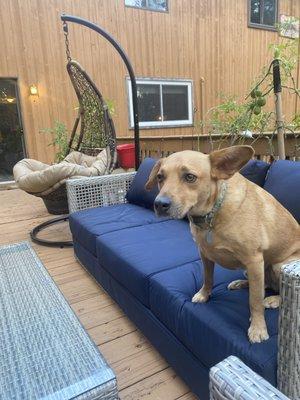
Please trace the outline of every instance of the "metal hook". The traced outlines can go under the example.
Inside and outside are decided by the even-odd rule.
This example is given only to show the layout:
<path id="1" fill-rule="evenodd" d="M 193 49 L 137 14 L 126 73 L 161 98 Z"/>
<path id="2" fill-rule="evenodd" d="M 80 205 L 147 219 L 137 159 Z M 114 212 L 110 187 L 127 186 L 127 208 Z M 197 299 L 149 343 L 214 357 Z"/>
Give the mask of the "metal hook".
<path id="1" fill-rule="evenodd" d="M 65 34 L 68 34 L 68 26 L 66 22 L 67 21 L 63 21 L 63 29 Z"/>

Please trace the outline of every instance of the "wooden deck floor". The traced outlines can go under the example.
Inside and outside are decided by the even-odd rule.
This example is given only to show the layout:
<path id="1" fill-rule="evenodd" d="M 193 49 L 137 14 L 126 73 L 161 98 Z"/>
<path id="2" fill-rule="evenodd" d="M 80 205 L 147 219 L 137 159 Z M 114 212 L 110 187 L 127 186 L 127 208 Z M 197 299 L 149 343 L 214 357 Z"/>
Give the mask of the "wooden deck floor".
<path id="1" fill-rule="evenodd" d="M 159 354 L 129 320 L 116 304 L 75 260 L 72 248 L 58 249 L 49 248 L 33 244 L 34 248 L 56 283 L 90 335 L 116 373 L 120 392 L 120 398 L 125 400 L 192 400 L 197 399 Z M 47 212 L 42 201 L 19 190 L 0 190 L 0 244 L 13 243 L 28 239 L 28 233 L 34 226 L 52 217 Z M 71 236 L 66 223 L 49 230 L 47 237 L 53 237 L 65 240 Z"/>

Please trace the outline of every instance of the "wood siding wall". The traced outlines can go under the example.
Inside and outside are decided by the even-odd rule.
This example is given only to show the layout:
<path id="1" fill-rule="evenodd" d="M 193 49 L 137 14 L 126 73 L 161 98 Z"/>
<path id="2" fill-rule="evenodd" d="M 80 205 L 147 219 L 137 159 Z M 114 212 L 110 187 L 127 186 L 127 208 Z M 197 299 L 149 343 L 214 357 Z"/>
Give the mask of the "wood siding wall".
<path id="1" fill-rule="evenodd" d="M 262 65 L 269 61 L 268 44 L 278 40 L 278 33 L 247 27 L 247 0 L 169 0 L 169 13 L 161 13 L 125 7 L 123 0 L 0 0 L 0 77 L 18 77 L 21 96 L 21 104 L 28 155 L 46 162 L 53 161 L 53 150 L 47 146 L 50 140 L 47 135 L 40 133 L 42 129 L 53 126 L 55 120 L 64 121 L 70 130 L 76 115 L 77 102 L 65 68 L 66 60 L 60 14 L 64 12 L 86 18 L 101 25 L 119 41 L 131 59 L 136 75 L 142 77 L 188 78 L 193 80 L 194 90 L 195 120 L 200 120 L 200 78 L 205 78 L 205 111 L 217 104 L 219 93 L 244 94 Z M 110 44 L 93 32 L 77 25 L 70 24 L 70 45 L 72 56 L 82 64 L 106 98 L 113 100 L 116 111 L 114 118 L 118 136 L 130 136 L 134 133 L 128 127 L 128 110 L 125 80 L 127 74 L 120 58 Z M 142 136 L 177 135 L 191 134 L 194 128 L 165 128 L 140 131 Z M 300 0 L 279 0 L 281 13 L 300 17 Z M 288 115 L 295 111 L 295 96 L 285 96 L 284 108 Z M 34 83 L 38 86 L 39 96 L 36 100 L 29 96 L 29 85 Z"/>

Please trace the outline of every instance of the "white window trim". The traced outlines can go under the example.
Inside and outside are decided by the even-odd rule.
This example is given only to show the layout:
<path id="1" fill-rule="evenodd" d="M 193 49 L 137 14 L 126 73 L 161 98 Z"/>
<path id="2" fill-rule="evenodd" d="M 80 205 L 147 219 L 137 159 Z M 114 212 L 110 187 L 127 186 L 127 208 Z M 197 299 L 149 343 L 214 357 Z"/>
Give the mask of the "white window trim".
<path id="1" fill-rule="evenodd" d="M 189 126 L 193 125 L 193 81 L 186 79 L 163 79 L 141 78 L 137 78 L 136 81 L 137 84 L 147 84 L 151 85 L 156 84 L 161 85 L 159 86 L 166 85 L 187 86 L 188 90 L 188 119 L 184 120 L 160 121 L 148 121 L 139 122 L 139 128 L 155 128 L 172 127 Z M 132 91 L 130 78 L 126 78 L 128 96 L 128 100 L 129 122 L 130 128 L 134 128 L 133 108 L 132 103 Z M 160 88 L 161 104 L 161 108 L 163 108 L 162 95 L 162 91 Z"/>

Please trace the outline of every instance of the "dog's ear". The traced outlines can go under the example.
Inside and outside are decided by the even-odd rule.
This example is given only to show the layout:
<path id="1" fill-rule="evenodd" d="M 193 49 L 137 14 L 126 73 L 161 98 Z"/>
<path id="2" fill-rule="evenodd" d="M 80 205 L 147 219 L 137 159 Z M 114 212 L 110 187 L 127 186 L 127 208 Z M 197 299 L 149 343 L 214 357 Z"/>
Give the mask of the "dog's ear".
<path id="1" fill-rule="evenodd" d="M 159 159 L 154 166 L 149 176 L 148 180 L 145 185 L 145 189 L 148 191 L 149 191 L 153 188 L 157 181 L 156 178 L 156 176 L 161 166 L 162 162 L 163 159 Z"/>
<path id="2" fill-rule="evenodd" d="M 238 171 L 253 157 L 254 153 L 254 149 L 250 146 L 245 146 L 242 145 L 238 146 L 234 146 L 215 151 L 210 154 L 211 170 L 211 174 L 213 178 L 220 179 L 228 179 L 234 175 Z"/>

